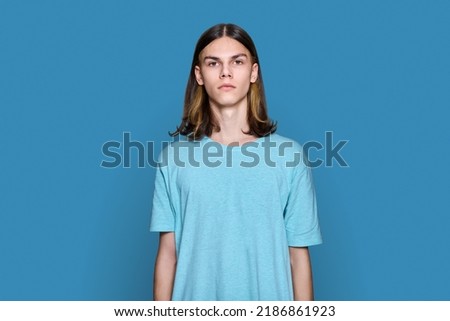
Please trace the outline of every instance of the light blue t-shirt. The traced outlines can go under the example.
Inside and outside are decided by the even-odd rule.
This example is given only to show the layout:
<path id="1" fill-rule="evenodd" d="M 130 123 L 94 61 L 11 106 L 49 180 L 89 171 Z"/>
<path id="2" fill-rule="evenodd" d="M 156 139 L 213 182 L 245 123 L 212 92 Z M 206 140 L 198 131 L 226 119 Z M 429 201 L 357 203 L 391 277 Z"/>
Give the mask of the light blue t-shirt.
<path id="1" fill-rule="evenodd" d="M 150 231 L 175 231 L 177 264 L 172 300 L 293 300 L 293 292 L 289 252 L 289 246 L 304 247 L 322 243 L 317 213 L 315 193 L 310 168 L 305 165 L 301 145 L 276 133 L 239 146 L 225 146 L 206 137 L 196 142 L 181 141 L 171 143 L 161 153 L 156 175 Z"/>

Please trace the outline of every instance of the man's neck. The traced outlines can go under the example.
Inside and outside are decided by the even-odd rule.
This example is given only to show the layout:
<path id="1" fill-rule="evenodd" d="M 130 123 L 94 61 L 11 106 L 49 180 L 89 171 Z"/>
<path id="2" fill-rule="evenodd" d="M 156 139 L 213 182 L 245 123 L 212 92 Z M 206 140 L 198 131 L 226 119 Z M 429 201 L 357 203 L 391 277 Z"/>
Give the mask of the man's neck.
<path id="1" fill-rule="evenodd" d="M 228 107 L 219 107 L 211 104 L 212 111 L 217 122 L 220 127 L 220 132 L 212 132 L 211 139 L 212 139 L 223 144 L 228 145 L 232 143 L 241 145 L 247 142 L 255 140 L 256 136 L 249 135 L 242 133 L 248 131 L 249 127 L 247 119 L 247 102 L 243 101 L 242 103 L 236 106 Z"/>

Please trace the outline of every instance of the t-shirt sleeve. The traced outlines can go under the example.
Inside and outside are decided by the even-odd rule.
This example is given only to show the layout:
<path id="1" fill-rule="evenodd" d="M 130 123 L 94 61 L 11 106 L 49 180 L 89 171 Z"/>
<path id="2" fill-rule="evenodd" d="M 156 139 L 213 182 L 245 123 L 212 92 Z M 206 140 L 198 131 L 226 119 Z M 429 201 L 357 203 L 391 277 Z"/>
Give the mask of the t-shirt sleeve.
<path id="1" fill-rule="evenodd" d="M 175 230 L 175 225 L 174 212 L 170 195 L 169 172 L 167 164 L 164 165 L 163 162 L 159 161 L 156 170 L 154 189 L 150 227 L 150 231 L 155 232 L 167 232 Z"/>
<path id="2" fill-rule="evenodd" d="M 319 223 L 316 202 L 315 188 L 314 187 L 312 173 L 310 168 L 301 163 L 294 168 L 291 182 L 291 186 L 286 207 L 285 206 L 284 216 L 288 245 L 296 247 L 303 247 L 320 244 L 322 243 L 322 238 Z"/>

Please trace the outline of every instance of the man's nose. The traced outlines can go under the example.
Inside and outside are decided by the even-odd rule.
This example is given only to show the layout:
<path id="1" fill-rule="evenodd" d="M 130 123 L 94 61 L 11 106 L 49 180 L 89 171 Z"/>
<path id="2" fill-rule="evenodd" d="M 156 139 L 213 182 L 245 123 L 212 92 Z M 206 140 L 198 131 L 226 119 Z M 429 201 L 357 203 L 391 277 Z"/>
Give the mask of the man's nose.
<path id="1" fill-rule="evenodd" d="M 220 78 L 232 78 L 232 74 L 230 69 L 225 63 L 222 68 Z"/>

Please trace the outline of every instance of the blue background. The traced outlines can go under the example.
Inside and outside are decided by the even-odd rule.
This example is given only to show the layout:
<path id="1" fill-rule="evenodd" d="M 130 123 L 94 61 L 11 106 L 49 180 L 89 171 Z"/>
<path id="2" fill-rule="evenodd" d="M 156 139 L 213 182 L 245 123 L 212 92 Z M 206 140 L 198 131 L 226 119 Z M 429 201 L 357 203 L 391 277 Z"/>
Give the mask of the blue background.
<path id="1" fill-rule="evenodd" d="M 0 259 L 0 300 L 148 300 L 152 298 L 152 283 L 157 237 L 148 231 L 154 175 L 153 167 L 138 168 L 135 153 L 132 168 L 104 169 L 101 145 L 110 140 L 122 141 L 122 132 L 130 132 L 132 140 L 161 142 L 170 138 L 166 133 L 179 123 L 184 92 L 195 42 L 206 28 L 220 22 L 232 22 L 241 25 L 252 35 L 259 52 L 271 117 L 279 122 L 279 133 L 303 143 L 312 139 L 324 143 L 325 131 L 333 131 L 335 140 L 350 140 L 340 153 L 351 167 L 320 167 L 314 170 L 324 243 L 312 249 L 316 300 L 450 300 L 449 165 L 450 51 L 450 6 L 448 1 L 298 1 L 218 3 L 203 1 L 0 1 L 0 140 L 1 144 Z"/>

